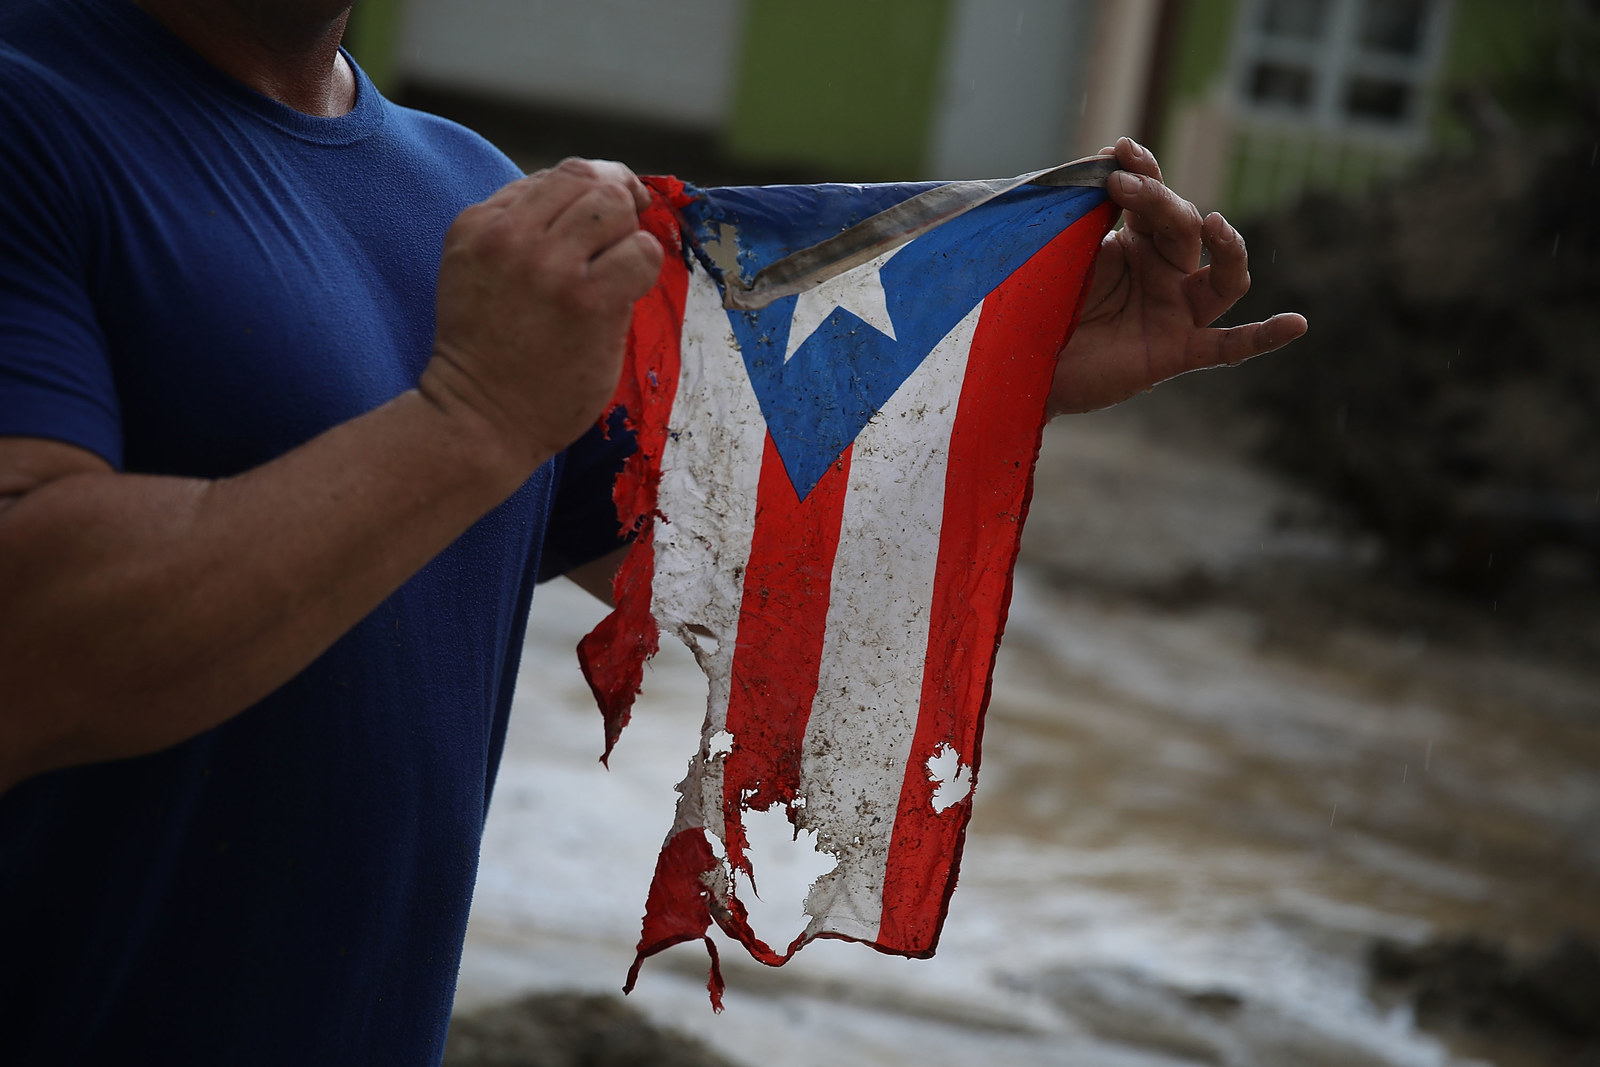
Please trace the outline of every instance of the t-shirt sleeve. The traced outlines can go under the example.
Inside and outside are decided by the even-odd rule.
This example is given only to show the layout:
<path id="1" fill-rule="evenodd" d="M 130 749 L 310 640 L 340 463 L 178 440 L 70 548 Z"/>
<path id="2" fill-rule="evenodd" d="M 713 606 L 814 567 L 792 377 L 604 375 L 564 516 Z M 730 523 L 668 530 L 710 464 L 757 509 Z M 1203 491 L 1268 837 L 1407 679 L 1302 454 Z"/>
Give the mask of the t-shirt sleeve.
<path id="1" fill-rule="evenodd" d="M 540 562 L 538 580 L 543 582 L 603 556 L 628 543 L 620 527 L 612 494 L 615 477 L 636 447 L 633 435 L 624 428 L 622 412 L 616 411 L 606 427 L 595 426 L 565 451 Z"/>
<path id="2" fill-rule="evenodd" d="M 48 75 L 31 70 L 28 61 L 0 46 L 0 434 L 50 438 L 91 450 L 119 469 L 122 461 L 121 419 L 106 342 L 89 292 L 95 230 L 90 207 L 93 197 L 73 133 L 73 117 L 47 83 Z"/>

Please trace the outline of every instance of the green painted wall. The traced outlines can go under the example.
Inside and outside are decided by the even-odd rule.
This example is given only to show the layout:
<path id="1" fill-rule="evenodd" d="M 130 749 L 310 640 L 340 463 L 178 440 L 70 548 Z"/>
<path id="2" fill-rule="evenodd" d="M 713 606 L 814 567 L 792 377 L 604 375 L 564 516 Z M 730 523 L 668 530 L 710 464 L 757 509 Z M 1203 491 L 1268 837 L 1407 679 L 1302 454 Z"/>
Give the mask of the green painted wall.
<path id="1" fill-rule="evenodd" d="M 1443 70 L 1444 80 L 1458 80 L 1485 74 L 1501 74 L 1526 67 L 1539 58 L 1535 53 L 1537 43 L 1559 28 L 1564 0 L 1516 0 L 1515 4 L 1502 0 L 1455 0 L 1451 33 Z"/>
<path id="2" fill-rule="evenodd" d="M 950 12 L 949 0 L 750 0 L 735 100 L 724 146 L 731 157 L 745 162 L 773 166 L 795 166 L 842 180 L 909 179 L 920 177 L 925 164 Z"/>
<path id="3" fill-rule="evenodd" d="M 1461 89 L 1494 88 L 1548 60 L 1546 52 L 1563 29 L 1566 0 L 1517 0 L 1516 4 L 1502 0 L 1455 0 L 1450 37 L 1436 90 L 1432 113 L 1432 130 L 1436 143 L 1448 148 L 1471 144 L 1472 134 L 1448 101 L 1451 93 Z"/>
<path id="4" fill-rule="evenodd" d="M 399 44 L 401 0 L 359 0 L 352 8 L 344 39 L 344 45 L 381 92 L 388 92 L 393 86 L 396 54 Z"/>
<path id="5" fill-rule="evenodd" d="M 1177 103 L 1205 96 L 1225 74 L 1232 49 L 1238 0 L 1189 0 L 1181 8 L 1174 59 L 1175 66 L 1165 107 L 1169 110 Z"/>

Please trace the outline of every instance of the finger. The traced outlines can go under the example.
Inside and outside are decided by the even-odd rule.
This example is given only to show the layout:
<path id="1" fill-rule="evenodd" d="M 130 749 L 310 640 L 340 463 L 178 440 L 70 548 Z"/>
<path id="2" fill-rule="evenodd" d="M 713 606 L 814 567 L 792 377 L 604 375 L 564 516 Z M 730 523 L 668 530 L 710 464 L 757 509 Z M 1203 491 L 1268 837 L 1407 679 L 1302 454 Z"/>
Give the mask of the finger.
<path id="1" fill-rule="evenodd" d="M 632 234 L 608 247 L 589 263 L 589 275 L 600 291 L 621 302 L 630 304 L 644 295 L 655 282 L 660 272 L 664 256 L 660 242 L 650 233 L 636 229 Z"/>
<path id="2" fill-rule="evenodd" d="M 1280 348 L 1303 335 L 1308 329 L 1307 319 L 1296 313 L 1280 313 L 1264 321 L 1223 329 L 1209 329 L 1199 334 L 1186 354 L 1187 369 L 1194 370 L 1223 365 L 1236 366 L 1254 357 Z"/>
<path id="3" fill-rule="evenodd" d="M 1128 248 L 1118 231 L 1107 232 L 1100 245 L 1088 290 L 1085 294 L 1079 321 L 1096 319 L 1120 310 L 1128 302 Z"/>
<path id="4" fill-rule="evenodd" d="M 547 235 L 552 242 L 571 246 L 586 261 L 640 228 L 638 214 L 631 192 L 619 183 L 607 182 L 594 185 L 573 201 L 549 224 Z"/>
<path id="5" fill-rule="evenodd" d="M 1196 326 L 1207 326 L 1223 314 L 1248 292 L 1250 284 L 1247 253 L 1243 237 L 1218 213 L 1211 213 L 1202 222 L 1202 239 L 1210 253 L 1210 264 L 1186 278 L 1184 283 Z"/>
<path id="6" fill-rule="evenodd" d="M 497 218 L 541 183 L 550 172 L 546 170 L 540 170 L 507 183 L 483 200 L 464 209 L 460 218 L 471 220 L 468 225 L 485 225 Z"/>
<path id="7" fill-rule="evenodd" d="M 1119 165 L 1124 169 L 1163 181 L 1161 169 L 1155 156 L 1147 148 L 1128 137 L 1122 137 L 1110 151 L 1117 157 Z"/>
<path id="8" fill-rule="evenodd" d="M 1161 170 L 1153 154 L 1131 138 L 1122 136 L 1115 145 L 1102 150 L 1114 156 L 1123 170 L 1159 181 L 1163 181 Z M 1136 232 L 1149 235 L 1150 228 L 1143 219 L 1136 215 L 1126 218 L 1126 225 Z"/>
<path id="9" fill-rule="evenodd" d="M 1202 219 L 1194 205 L 1176 194 L 1158 180 L 1129 170 L 1112 173 L 1107 185 L 1111 200 L 1124 210 L 1127 227 L 1152 239 L 1159 254 L 1172 266 L 1188 274 L 1198 269 L 1200 260 Z"/>
<path id="10" fill-rule="evenodd" d="M 572 158 L 563 161 L 568 172 L 582 175 L 588 174 L 607 180 L 620 182 L 628 189 L 638 210 L 642 211 L 649 206 L 652 194 L 632 170 L 622 163 L 610 160 Z M 523 194 L 546 179 L 562 164 L 556 168 L 544 168 L 509 183 L 483 202 L 487 205 L 499 206 Z"/>
<path id="11" fill-rule="evenodd" d="M 591 159 L 568 157 L 555 168 L 556 172 L 592 179 L 604 184 L 617 184 L 627 190 L 637 210 L 642 211 L 650 205 L 651 195 L 648 189 L 629 167 L 617 161 L 604 159 Z"/>
<path id="12" fill-rule="evenodd" d="M 637 211 L 643 211 L 650 206 L 651 194 L 649 190 L 632 170 L 622 163 L 612 160 L 588 160 L 596 169 L 602 179 L 619 183 L 630 193 Z"/>
<path id="13" fill-rule="evenodd" d="M 520 188 L 519 194 L 509 198 L 504 207 L 518 214 L 518 225 L 532 228 L 532 233 L 547 229 L 579 199 L 592 189 L 613 186 L 624 192 L 635 213 L 650 201 L 648 192 L 627 167 L 612 161 L 566 158 L 555 167 L 512 183 Z"/>

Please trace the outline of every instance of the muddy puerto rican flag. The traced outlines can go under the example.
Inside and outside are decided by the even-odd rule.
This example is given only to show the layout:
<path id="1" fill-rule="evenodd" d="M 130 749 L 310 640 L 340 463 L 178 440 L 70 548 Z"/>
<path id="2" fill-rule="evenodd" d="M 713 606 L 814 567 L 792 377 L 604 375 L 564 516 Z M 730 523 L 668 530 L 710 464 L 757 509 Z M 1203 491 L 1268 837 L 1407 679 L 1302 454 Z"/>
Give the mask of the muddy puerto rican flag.
<path id="1" fill-rule="evenodd" d="M 1103 188 L 1113 162 L 1097 158 L 1014 179 L 937 184 L 694 189 L 672 179 L 648 179 L 656 198 L 644 221 L 668 251 L 659 284 L 638 304 L 619 398 L 639 443 L 614 490 L 620 516 L 635 529 L 635 543 L 616 579 L 617 608 L 579 647 L 581 663 L 604 713 L 608 754 L 624 724 L 662 630 L 686 642 L 711 681 L 707 717 L 653 878 L 629 990 L 644 958 L 674 944 L 703 937 L 711 951 L 711 999 L 718 1008 L 723 985 L 708 928 L 713 921 L 760 961 L 777 966 L 816 936 L 858 940 L 886 952 L 922 957 L 933 954 L 957 874 L 979 756 L 981 729 L 1056 358 L 1072 330 L 1097 249 L 1115 218 Z M 750 925 L 741 897 L 761 874 L 745 833 L 745 813 L 778 809 L 837 864 L 809 890 L 806 929 L 788 945 L 769 946 Z"/>

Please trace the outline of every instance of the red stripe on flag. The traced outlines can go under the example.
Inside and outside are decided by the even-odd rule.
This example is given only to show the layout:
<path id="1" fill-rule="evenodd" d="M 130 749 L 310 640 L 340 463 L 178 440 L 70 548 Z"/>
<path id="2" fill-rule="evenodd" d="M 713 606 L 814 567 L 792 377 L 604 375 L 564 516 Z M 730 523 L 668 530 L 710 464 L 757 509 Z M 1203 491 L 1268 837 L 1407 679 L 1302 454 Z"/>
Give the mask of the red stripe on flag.
<path id="1" fill-rule="evenodd" d="M 653 574 L 653 541 L 661 458 L 677 384 L 689 269 L 680 253 L 682 243 L 675 211 L 692 201 L 677 178 L 645 178 L 655 195 L 641 218 L 641 227 L 655 235 L 667 252 L 656 285 L 636 303 L 623 373 L 612 406 L 626 409 L 629 429 L 635 433 L 638 446 L 615 481 L 613 495 L 621 528 L 634 532 L 633 547 L 619 569 L 613 585 L 615 608 L 578 646 L 579 663 L 603 714 L 605 740 L 604 763 L 631 714 L 631 707 L 642 685 L 643 663 L 659 649 L 659 631 L 650 611 Z"/>
<path id="2" fill-rule="evenodd" d="M 971 793 L 939 813 L 933 806 L 938 783 L 930 779 L 929 763 L 935 756 L 951 750 L 974 781 L 980 748 L 982 717 L 989 700 L 994 660 L 1011 595 L 1011 582 L 1045 417 L 1045 405 L 1058 353 L 1073 330 L 1098 247 L 1114 218 L 1114 208 L 1106 203 L 1061 233 L 986 298 L 975 335 L 950 442 L 944 510 L 921 704 L 890 846 L 878 948 L 913 956 L 932 956 L 954 886 L 971 807 Z"/>
<path id="3" fill-rule="evenodd" d="M 669 838 L 660 853 L 647 901 L 640 941 L 624 987 L 625 994 L 634 988 L 642 963 L 646 958 L 674 945 L 699 938 L 704 940 L 710 955 L 708 986 L 714 1010 L 721 1012 L 724 987 L 717 948 L 709 936 L 710 912 L 708 904 L 709 887 L 702 878 L 704 872 L 716 869 L 718 864 L 703 829 L 697 827 L 681 831 Z"/>
<path id="4" fill-rule="evenodd" d="M 766 438 L 758 486 L 754 533 L 746 569 L 726 719 L 733 743 L 723 766 L 724 840 L 730 864 L 753 879 L 742 815 L 746 809 L 765 811 L 779 803 L 794 821 L 794 803 L 799 791 L 804 738 L 818 684 L 832 575 L 849 475 L 850 449 L 840 455 L 804 500 L 799 499 L 770 434 Z M 728 930 L 766 963 L 783 960 L 746 928 Z"/>

